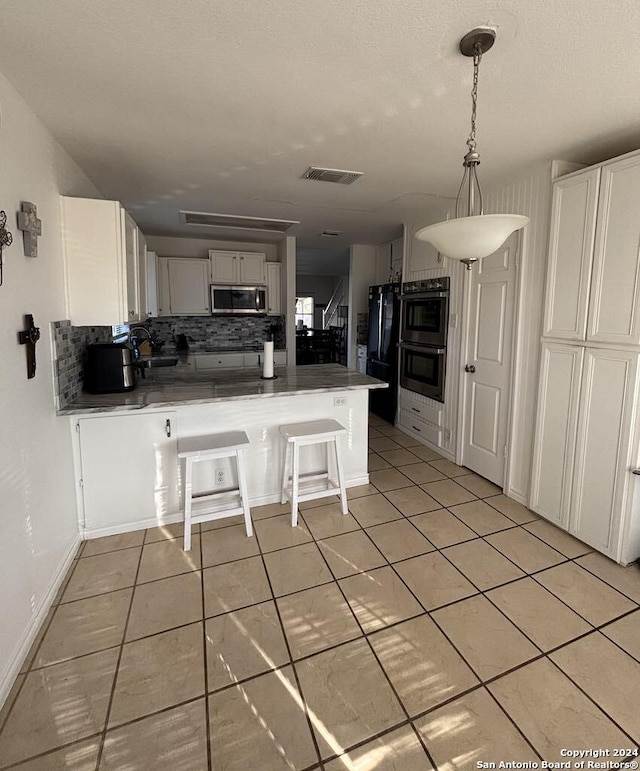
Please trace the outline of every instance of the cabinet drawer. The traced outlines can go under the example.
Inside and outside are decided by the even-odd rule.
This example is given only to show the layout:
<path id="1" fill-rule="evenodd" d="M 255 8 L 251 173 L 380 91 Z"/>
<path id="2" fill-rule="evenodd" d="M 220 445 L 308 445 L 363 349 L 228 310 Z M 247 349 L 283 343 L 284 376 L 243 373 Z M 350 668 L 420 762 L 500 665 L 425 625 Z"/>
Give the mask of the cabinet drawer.
<path id="1" fill-rule="evenodd" d="M 262 353 L 254 352 L 256 353 L 243 354 L 243 363 L 244 367 L 254 367 L 261 366 L 263 357 Z"/>
<path id="2" fill-rule="evenodd" d="M 438 408 L 423 403 L 401 394 L 400 401 L 400 408 L 408 413 L 421 420 L 432 424 L 436 427 L 440 427 L 442 420 L 442 410 Z"/>
<path id="3" fill-rule="evenodd" d="M 244 365 L 244 355 L 240 353 L 234 354 L 200 354 L 196 355 L 196 369 L 201 370 L 224 368 L 242 368 Z"/>
<path id="4" fill-rule="evenodd" d="M 441 429 L 433 424 L 424 422 L 418 418 L 412 413 L 402 409 L 400 413 L 400 426 L 416 436 L 421 438 L 435 446 L 440 446 L 441 442 Z"/>

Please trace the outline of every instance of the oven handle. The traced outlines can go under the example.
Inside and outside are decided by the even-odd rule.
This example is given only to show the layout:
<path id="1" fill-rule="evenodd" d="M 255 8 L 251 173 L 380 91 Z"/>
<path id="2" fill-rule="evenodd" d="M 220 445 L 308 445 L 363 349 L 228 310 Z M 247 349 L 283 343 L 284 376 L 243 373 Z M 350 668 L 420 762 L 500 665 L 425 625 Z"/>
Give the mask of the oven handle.
<path id="1" fill-rule="evenodd" d="M 415 300 L 426 299 L 441 298 L 445 298 L 449 296 L 449 292 L 439 292 L 434 291 L 430 292 L 406 293 L 401 295 L 401 299 L 406 300 Z"/>
<path id="2" fill-rule="evenodd" d="M 436 354 L 440 355 L 446 353 L 446 348 L 436 348 L 427 346 L 423 346 L 400 342 L 400 348 L 411 351 L 419 353 L 429 353 Z"/>

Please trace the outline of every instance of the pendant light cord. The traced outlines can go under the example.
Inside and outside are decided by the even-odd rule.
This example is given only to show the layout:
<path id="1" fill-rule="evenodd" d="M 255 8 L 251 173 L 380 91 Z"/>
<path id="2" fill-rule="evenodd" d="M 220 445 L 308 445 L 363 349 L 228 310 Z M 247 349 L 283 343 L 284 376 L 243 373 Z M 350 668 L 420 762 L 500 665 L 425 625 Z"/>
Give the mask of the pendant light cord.
<path id="1" fill-rule="evenodd" d="M 473 58 L 473 85 L 471 93 L 472 97 L 471 131 L 466 143 L 471 152 L 476 152 L 476 127 L 477 105 L 478 82 L 479 72 L 479 67 L 482 56 L 481 44 L 478 42 L 475 46 L 475 50 Z"/>

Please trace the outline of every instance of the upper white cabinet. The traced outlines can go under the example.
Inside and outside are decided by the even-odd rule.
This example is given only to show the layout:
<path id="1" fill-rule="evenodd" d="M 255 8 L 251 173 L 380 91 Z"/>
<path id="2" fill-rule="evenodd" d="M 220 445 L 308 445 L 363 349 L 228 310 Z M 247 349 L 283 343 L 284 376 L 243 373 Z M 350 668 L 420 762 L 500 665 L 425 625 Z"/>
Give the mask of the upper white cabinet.
<path id="1" fill-rule="evenodd" d="M 640 218 L 635 213 L 640 210 L 640 154 L 636 154 L 574 174 L 554 182 L 543 336 L 550 338 L 614 344 L 640 345 Z"/>
<path id="2" fill-rule="evenodd" d="M 211 264 L 211 284 L 264 285 L 266 280 L 265 273 L 265 265 L 266 259 L 264 253 L 209 250 L 209 256 Z"/>
<path id="3" fill-rule="evenodd" d="M 139 306 L 140 310 L 139 315 L 140 319 L 144 320 L 151 316 L 150 299 L 150 291 L 148 277 L 148 264 L 146 245 L 146 240 L 143 234 L 137 229 L 137 252 L 138 274 L 138 284 Z"/>
<path id="4" fill-rule="evenodd" d="M 422 271 L 432 269 L 439 269 L 443 268 L 444 262 L 444 258 L 433 245 L 428 242 L 416 239 L 415 235 L 424 225 L 408 225 L 405 231 L 408 239 L 407 246 L 407 267 L 408 273 Z M 408 276 L 405 280 L 409 280 Z"/>
<path id="5" fill-rule="evenodd" d="M 158 257 L 158 316 L 181 315 L 208 315 L 210 311 L 209 286 L 209 260 L 199 259 Z"/>
<path id="6" fill-rule="evenodd" d="M 135 223 L 118 202 L 109 200 L 61 197 L 63 247 L 69 316 L 72 324 L 77 326 L 122 324 L 140 320 L 140 276 L 138 270 L 138 230 Z"/>
<path id="7" fill-rule="evenodd" d="M 640 233 L 640 154 L 602 166 L 601 173 L 598 215 L 587 336 L 588 340 L 611 343 L 623 343 L 640 344 L 640 261 L 639 257 Z"/>
<path id="8" fill-rule="evenodd" d="M 567 179 L 561 179 L 554 184 L 553 191 L 546 289 L 546 301 L 543 336 L 569 340 L 584 340 L 586 335 L 587 313 L 598 200 L 599 168 Z"/>
<path id="9" fill-rule="evenodd" d="M 267 262 L 266 267 L 267 303 L 267 315 L 281 315 L 281 263 Z"/>

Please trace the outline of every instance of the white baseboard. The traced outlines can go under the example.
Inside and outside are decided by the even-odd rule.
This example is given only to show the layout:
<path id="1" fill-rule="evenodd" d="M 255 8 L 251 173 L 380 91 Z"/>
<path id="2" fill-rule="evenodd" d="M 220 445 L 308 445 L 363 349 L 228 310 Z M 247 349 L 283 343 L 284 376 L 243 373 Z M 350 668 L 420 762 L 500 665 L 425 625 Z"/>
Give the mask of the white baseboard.
<path id="1" fill-rule="evenodd" d="M 528 508 L 528 501 L 527 496 L 511 488 L 508 489 L 503 491 L 505 495 L 523 505 Z"/>
<path id="2" fill-rule="evenodd" d="M 129 532 L 182 522 L 184 518 L 183 512 L 173 512 L 159 517 L 153 517 L 112 526 L 93 528 L 84 528 L 81 533 L 82 539 L 86 540 Z M 251 508 L 280 502 L 281 494 L 278 490 L 264 495 L 251 498 L 250 503 Z M 364 475 L 346 480 L 346 488 L 369 484 L 369 474 Z"/>
<path id="3" fill-rule="evenodd" d="M 49 588 L 27 626 L 15 651 L 10 657 L 3 670 L 0 674 L 0 709 L 4 703 L 23 664 L 37 636 L 58 591 L 71 565 L 81 543 L 81 538 L 79 534 L 74 537 L 68 552 L 54 576 Z"/>

